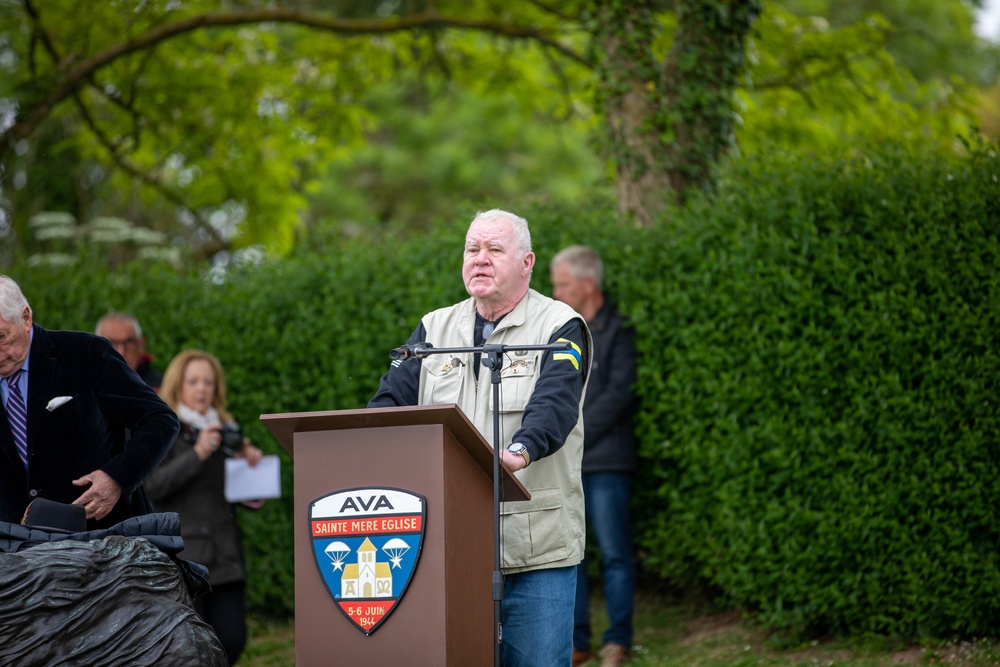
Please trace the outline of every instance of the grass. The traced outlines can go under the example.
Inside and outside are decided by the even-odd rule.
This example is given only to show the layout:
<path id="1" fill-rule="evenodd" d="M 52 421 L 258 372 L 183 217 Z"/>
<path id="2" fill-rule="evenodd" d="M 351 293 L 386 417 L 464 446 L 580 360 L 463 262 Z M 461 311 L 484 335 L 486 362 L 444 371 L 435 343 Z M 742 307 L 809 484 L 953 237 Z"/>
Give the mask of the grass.
<path id="1" fill-rule="evenodd" d="M 631 667 L 666 665 L 681 667 L 855 667 L 944 666 L 980 667 L 1000 666 L 1000 644 L 992 640 L 944 643 L 939 646 L 899 646 L 887 641 L 835 640 L 811 641 L 794 647 L 776 641 L 771 633 L 733 612 L 711 613 L 697 606 L 641 597 L 637 603 L 635 615 L 635 637 Z M 294 663 L 294 625 L 290 622 L 278 622 L 250 619 L 250 641 L 238 667 L 291 667 Z M 591 605 L 596 638 L 607 624 L 602 601 L 596 598 Z"/>

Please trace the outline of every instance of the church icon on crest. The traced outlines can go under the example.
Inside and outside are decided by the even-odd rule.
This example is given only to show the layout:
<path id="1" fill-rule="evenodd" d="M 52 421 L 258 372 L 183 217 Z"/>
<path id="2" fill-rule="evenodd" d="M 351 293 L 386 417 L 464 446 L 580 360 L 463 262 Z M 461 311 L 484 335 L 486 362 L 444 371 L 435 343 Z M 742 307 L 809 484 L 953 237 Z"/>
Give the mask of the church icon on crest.
<path id="1" fill-rule="evenodd" d="M 390 597 L 392 593 L 392 576 L 390 570 L 389 563 L 376 561 L 377 551 L 371 540 L 366 538 L 358 550 L 358 556 L 357 563 L 347 565 L 341 578 L 341 596 L 346 598 L 363 597 Z"/>

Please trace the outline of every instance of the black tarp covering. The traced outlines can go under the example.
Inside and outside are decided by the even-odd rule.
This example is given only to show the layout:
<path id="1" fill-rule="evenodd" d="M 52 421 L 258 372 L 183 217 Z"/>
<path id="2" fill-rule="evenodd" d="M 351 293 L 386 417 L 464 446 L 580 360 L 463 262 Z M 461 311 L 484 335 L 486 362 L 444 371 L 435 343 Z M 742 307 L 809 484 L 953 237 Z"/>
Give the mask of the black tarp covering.
<path id="1" fill-rule="evenodd" d="M 20 526 L 0 522 L 0 548 L 12 551 L 0 554 L 0 664 L 21 667 L 139 667 L 151 665 L 186 667 L 227 667 L 227 657 L 212 628 L 201 620 L 192 607 L 192 592 L 200 586 L 199 567 L 177 559 L 153 543 L 178 544 L 170 535 L 148 538 L 114 534 L 121 531 L 109 530 L 99 539 L 77 540 L 77 536 L 47 536 Z M 153 521 L 153 528 L 163 528 L 161 521 Z M 135 526 L 151 527 L 149 522 Z"/>

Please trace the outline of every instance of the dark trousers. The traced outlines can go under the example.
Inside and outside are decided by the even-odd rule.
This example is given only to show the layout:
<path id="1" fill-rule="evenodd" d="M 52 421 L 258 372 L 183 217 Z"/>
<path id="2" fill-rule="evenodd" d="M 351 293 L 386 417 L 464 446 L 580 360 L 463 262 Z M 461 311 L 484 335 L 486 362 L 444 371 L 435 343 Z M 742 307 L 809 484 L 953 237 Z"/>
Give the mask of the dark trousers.
<path id="1" fill-rule="evenodd" d="M 212 592 L 201 596 L 194 601 L 194 607 L 201 618 L 213 627 L 227 654 L 230 666 L 235 665 L 245 646 L 247 639 L 247 632 L 245 616 L 245 582 L 234 583 L 212 586 Z"/>

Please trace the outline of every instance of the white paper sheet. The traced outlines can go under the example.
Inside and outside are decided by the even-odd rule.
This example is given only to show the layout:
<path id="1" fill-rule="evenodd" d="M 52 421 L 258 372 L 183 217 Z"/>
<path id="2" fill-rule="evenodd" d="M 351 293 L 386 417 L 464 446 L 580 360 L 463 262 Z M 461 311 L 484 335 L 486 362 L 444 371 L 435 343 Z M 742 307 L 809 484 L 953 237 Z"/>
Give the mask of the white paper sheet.
<path id="1" fill-rule="evenodd" d="M 239 502 L 251 500 L 281 497 L 280 470 L 280 458 L 275 455 L 265 455 L 255 467 L 250 467 L 245 459 L 239 458 L 226 458 L 225 498 L 230 502 Z"/>

